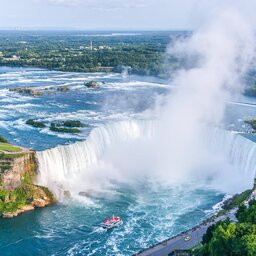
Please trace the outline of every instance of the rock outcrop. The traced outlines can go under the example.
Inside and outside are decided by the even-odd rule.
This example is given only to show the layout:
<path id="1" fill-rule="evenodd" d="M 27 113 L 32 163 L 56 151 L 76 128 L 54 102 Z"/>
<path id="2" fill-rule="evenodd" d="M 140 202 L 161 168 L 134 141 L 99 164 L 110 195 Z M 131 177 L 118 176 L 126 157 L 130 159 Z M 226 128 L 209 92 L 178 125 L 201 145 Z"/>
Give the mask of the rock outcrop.
<path id="1" fill-rule="evenodd" d="M 30 151 L 26 153 L 7 155 L 9 154 L 4 154 L 3 157 L 4 157 L 6 162 L 9 162 L 10 168 L 6 170 L 1 170 L 1 165 L 0 168 L 0 174 L 1 172 L 0 181 L 0 189 L 7 190 L 13 190 L 21 186 L 22 185 L 22 181 L 28 176 L 32 179 L 36 174 L 36 162 L 34 154 L 35 153 Z"/>
<path id="2" fill-rule="evenodd" d="M 46 206 L 54 202 L 53 196 L 49 190 L 45 187 L 39 186 L 34 183 L 37 173 L 37 164 L 34 152 L 27 150 L 23 149 L 18 153 L 11 153 L 1 152 L 0 159 L 0 216 L 4 218 L 10 218 L 15 217 L 20 214 L 24 212 L 33 210 L 36 208 L 41 208 Z"/>
<path id="3" fill-rule="evenodd" d="M 94 81 L 88 81 L 90 82 L 85 82 L 84 85 L 89 88 L 100 88 L 100 86 L 98 82 Z"/>

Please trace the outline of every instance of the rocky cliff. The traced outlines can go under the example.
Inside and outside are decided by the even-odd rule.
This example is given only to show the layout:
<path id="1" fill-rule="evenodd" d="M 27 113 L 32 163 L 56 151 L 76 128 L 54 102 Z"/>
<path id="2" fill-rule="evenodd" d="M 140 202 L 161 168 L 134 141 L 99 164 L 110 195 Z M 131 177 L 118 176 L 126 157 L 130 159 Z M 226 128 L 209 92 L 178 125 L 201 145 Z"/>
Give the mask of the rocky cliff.
<path id="1" fill-rule="evenodd" d="M 46 188 L 39 186 L 34 183 L 37 173 L 37 163 L 35 157 L 35 153 L 32 151 L 22 149 L 16 153 L 12 152 L 12 153 L 0 150 L 0 216 L 5 218 L 9 218 L 14 217 L 23 212 L 37 208 L 44 207 L 48 205 L 54 201 L 53 197 L 49 190 Z"/>

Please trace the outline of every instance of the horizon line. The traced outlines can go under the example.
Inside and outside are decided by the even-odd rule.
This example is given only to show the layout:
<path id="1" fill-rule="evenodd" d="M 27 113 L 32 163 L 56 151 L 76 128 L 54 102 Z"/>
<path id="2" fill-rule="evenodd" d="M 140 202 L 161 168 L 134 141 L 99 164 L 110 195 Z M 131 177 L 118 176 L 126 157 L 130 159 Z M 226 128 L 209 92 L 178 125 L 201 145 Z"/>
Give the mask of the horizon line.
<path id="1" fill-rule="evenodd" d="M 90 31 L 109 32 L 115 31 L 136 32 L 158 32 L 181 31 L 191 31 L 194 29 L 184 28 L 168 28 L 170 29 L 164 28 L 135 28 L 137 29 L 131 28 L 132 29 L 126 28 L 85 28 L 67 27 L 0 27 L 0 32 L 1 30 L 18 31 Z"/>

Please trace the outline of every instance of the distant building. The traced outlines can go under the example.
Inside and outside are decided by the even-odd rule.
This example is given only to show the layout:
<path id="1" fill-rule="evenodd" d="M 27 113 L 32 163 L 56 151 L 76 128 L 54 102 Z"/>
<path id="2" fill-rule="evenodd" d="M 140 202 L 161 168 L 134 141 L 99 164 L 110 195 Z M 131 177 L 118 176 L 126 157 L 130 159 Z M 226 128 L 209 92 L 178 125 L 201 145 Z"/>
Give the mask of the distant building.
<path id="1" fill-rule="evenodd" d="M 15 61 L 20 59 L 20 57 L 16 55 L 13 55 L 10 57 L 3 58 L 6 60 L 11 61 Z"/>

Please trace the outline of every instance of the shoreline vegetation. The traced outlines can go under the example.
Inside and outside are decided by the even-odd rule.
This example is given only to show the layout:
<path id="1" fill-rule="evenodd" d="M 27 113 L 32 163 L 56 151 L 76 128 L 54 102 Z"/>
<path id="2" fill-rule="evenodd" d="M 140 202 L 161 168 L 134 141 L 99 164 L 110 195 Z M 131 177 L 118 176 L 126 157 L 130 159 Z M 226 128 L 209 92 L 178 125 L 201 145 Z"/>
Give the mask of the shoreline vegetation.
<path id="1" fill-rule="evenodd" d="M 35 152 L 27 149 L 18 147 L 11 144 L 0 135 L 0 207 L 0 217 L 5 218 L 12 218 L 24 212 L 44 207 L 54 202 L 54 198 L 51 192 L 46 188 L 35 184 L 37 173 L 37 163 L 35 157 Z"/>
<path id="2" fill-rule="evenodd" d="M 246 256 L 252 256 L 256 255 L 256 179 L 255 179 L 253 188 L 233 197 L 228 203 L 233 208 L 227 209 L 235 209 L 235 220 L 231 220 L 230 218 L 216 222 L 208 228 L 206 232 L 203 236 L 201 243 L 192 251 L 194 256 L 220 256 L 224 255 L 231 256 L 237 256 L 241 255 Z"/>

